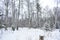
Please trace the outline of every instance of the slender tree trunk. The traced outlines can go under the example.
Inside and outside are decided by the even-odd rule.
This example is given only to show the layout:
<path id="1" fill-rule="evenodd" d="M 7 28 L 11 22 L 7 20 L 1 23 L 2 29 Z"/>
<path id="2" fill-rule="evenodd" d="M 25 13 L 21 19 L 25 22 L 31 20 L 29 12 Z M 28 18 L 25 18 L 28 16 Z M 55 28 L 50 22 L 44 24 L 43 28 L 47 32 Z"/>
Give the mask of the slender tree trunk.
<path id="1" fill-rule="evenodd" d="M 5 9 L 6 17 L 5 15 L 6 21 L 5 20 L 6 23 L 6 28 L 5 29 L 7 30 L 8 25 L 7 27 L 8 21 L 8 6 L 9 0 L 3 0 L 5 1 L 5 5 L 6 9 L 5 7 L 6 11 Z"/>
<path id="2" fill-rule="evenodd" d="M 37 27 L 39 27 L 39 11 L 38 8 L 39 10 L 38 3 L 39 0 L 36 1 L 37 11 Z"/>
<path id="3" fill-rule="evenodd" d="M 12 27 L 15 28 L 16 27 L 15 24 L 15 2 L 16 1 L 12 0 Z"/>
<path id="4" fill-rule="evenodd" d="M 30 0 L 27 0 L 28 8 L 28 13 L 29 25 L 30 28 L 30 8 L 29 10 L 30 6 L 29 8 L 30 4 Z"/>
<path id="5" fill-rule="evenodd" d="M 57 17 L 58 9 L 58 0 L 57 1 L 57 6 L 55 14 L 55 28 L 59 29 L 58 28 L 57 25 L 58 25 L 57 21 Z"/>
<path id="6" fill-rule="evenodd" d="M 18 15 L 17 20 L 17 31 L 18 29 L 18 25 L 19 21 L 20 9 L 20 0 L 19 1 L 18 12 L 17 17 Z"/>

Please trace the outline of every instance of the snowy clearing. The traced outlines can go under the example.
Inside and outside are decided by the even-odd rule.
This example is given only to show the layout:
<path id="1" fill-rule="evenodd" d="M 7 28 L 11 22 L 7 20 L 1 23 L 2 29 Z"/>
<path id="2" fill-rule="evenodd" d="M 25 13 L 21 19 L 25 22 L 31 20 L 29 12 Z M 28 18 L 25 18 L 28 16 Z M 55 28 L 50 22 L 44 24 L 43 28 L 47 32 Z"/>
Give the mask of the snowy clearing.
<path id="1" fill-rule="evenodd" d="M 19 28 L 19 30 L 12 31 L 11 29 L 6 30 L 6 31 L 3 29 L 0 30 L 0 40 L 39 40 L 40 36 L 44 36 L 44 40 L 60 40 L 60 34 L 59 29 L 57 29 L 51 32 L 47 32 L 39 29 L 35 29 L 31 28 L 32 29 L 26 28 Z"/>

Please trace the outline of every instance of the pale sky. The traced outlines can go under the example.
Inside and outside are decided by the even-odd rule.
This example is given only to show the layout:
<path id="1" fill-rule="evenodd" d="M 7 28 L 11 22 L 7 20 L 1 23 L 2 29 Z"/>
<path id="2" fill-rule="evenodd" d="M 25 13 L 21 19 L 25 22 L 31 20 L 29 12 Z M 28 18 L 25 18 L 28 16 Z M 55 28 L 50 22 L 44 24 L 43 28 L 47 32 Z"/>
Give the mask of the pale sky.
<path id="1" fill-rule="evenodd" d="M 40 0 L 40 2 L 43 8 L 48 5 L 50 9 L 51 8 L 52 8 L 56 6 L 56 2 L 58 1 L 55 0 Z M 1 4 L 2 0 L 0 0 L 0 7 L 2 3 L 3 4 L 2 2 Z M 60 8 L 60 3 L 59 6 Z M 59 0 L 59 1 L 60 1 L 60 0 Z"/>
<path id="2" fill-rule="evenodd" d="M 48 6 L 50 8 L 56 7 L 56 2 L 58 1 L 54 0 L 40 0 L 40 2 L 43 8 L 46 6 Z M 59 6 L 60 8 L 60 3 Z M 60 0 L 59 0 L 59 1 L 60 1 Z"/>

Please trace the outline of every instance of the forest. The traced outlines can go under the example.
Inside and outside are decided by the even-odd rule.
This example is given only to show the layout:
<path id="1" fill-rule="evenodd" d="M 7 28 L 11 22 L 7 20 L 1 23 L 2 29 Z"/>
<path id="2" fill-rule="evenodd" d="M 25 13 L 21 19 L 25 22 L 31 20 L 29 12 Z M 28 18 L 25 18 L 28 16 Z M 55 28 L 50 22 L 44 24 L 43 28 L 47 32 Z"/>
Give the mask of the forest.
<path id="1" fill-rule="evenodd" d="M 9 27 L 13 28 L 14 30 L 14 28 L 18 29 L 19 27 L 23 27 L 34 28 L 38 28 L 42 29 L 49 30 L 49 31 L 57 28 L 58 30 L 60 27 L 60 7 L 58 7 L 58 2 L 57 2 L 56 6 L 57 5 L 56 7 L 53 7 L 53 9 L 50 9 L 48 5 L 47 6 L 43 8 L 41 5 L 40 0 L 1 0 L 2 4 L 0 7 L 0 28 L 4 28 L 7 29 Z"/>

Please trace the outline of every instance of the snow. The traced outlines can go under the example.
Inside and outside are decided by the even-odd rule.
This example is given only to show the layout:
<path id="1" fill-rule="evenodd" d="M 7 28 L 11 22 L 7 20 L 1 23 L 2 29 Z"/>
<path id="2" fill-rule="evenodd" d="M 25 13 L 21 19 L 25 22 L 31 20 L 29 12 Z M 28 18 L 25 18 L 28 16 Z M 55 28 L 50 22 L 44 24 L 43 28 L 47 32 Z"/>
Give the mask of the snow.
<path id="1" fill-rule="evenodd" d="M 41 36 L 44 36 L 44 40 L 60 40 L 60 34 L 59 29 L 57 29 L 51 32 L 49 31 L 47 32 L 43 30 L 30 28 L 31 29 L 27 28 L 19 28 L 19 30 L 12 31 L 12 30 L 8 28 L 8 30 L 4 31 L 6 30 L 2 29 L 0 31 L 0 40 L 39 40 L 40 35 Z"/>
<path id="2" fill-rule="evenodd" d="M 60 40 L 60 34 L 59 29 L 57 29 L 51 32 L 46 32 L 45 36 L 45 40 Z"/>

